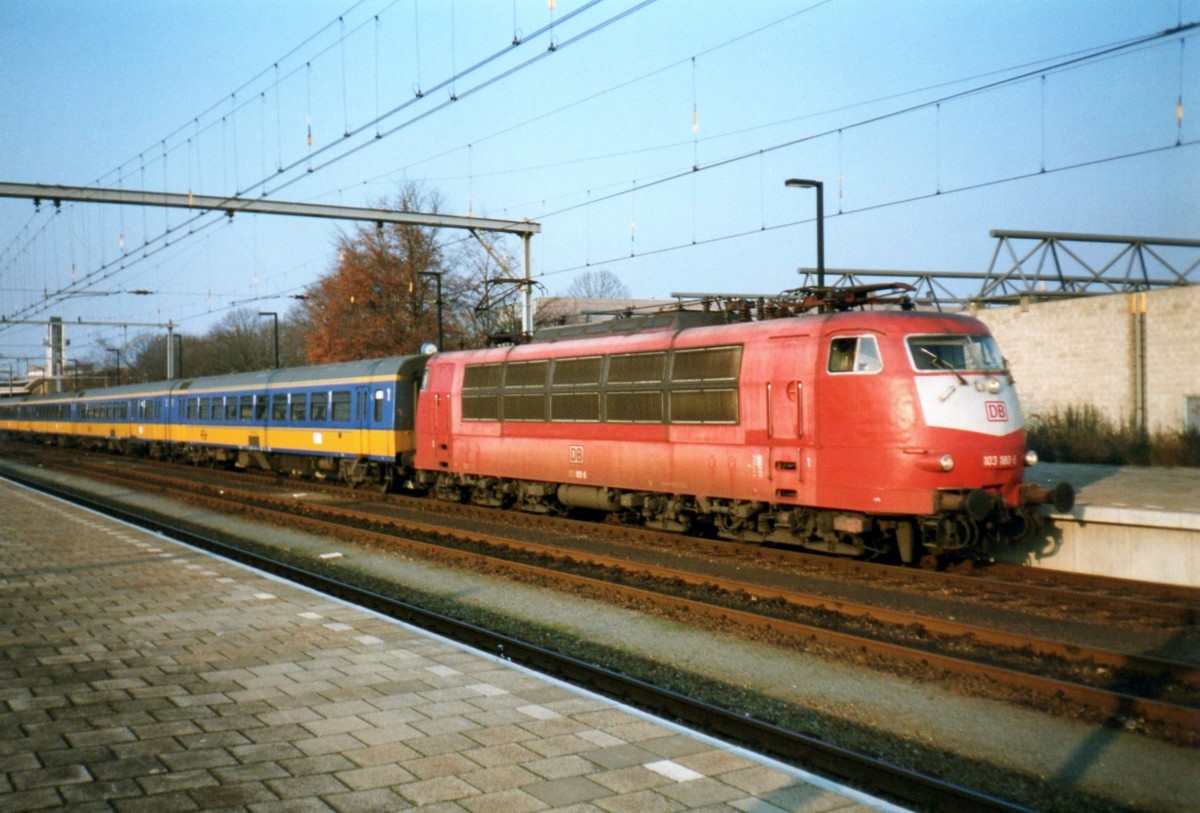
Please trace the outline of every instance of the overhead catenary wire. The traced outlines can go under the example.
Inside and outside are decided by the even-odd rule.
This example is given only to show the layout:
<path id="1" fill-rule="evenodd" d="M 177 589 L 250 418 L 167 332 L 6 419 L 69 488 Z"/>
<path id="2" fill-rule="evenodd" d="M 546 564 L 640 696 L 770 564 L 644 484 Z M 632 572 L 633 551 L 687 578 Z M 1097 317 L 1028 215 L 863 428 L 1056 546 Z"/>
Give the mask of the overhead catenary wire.
<path id="1" fill-rule="evenodd" d="M 1177 29 L 1148 35 L 1104 48 L 1086 55 L 1074 56 L 1047 67 L 988 82 L 982 85 L 948 94 L 936 99 L 932 99 L 871 116 L 856 122 L 795 138 L 709 162 L 695 171 L 704 171 L 722 167 L 751 158 L 762 152 L 774 152 L 839 133 L 843 131 L 863 128 L 918 111 L 1020 82 L 1049 73 L 1057 72 L 1082 63 L 1107 58 L 1127 49 L 1150 44 L 1167 36 L 1182 32 Z M 577 209 L 584 204 L 577 204 L 552 211 L 539 213 L 533 217 L 542 220 Z M 660 185 L 686 176 L 688 170 L 667 175 L 642 185 Z M 598 200 L 610 200 L 628 192 L 618 191 Z M 1184 32 L 1200 28 L 1200 23 L 1192 23 L 1183 27 Z"/>
<path id="2" fill-rule="evenodd" d="M 1181 124 L 1177 124 L 1177 139 L 1176 137 L 1177 144 L 1183 144 L 1182 135 L 1182 129 Z M 470 176 L 475 176 L 474 168 L 469 168 L 468 172 Z M 1044 154 L 1044 144 L 1043 147 L 1043 167 L 1039 169 L 1045 170 L 1044 163 L 1045 159 Z M 760 157 L 760 165 L 762 161 L 762 153 L 761 151 L 756 154 Z M 691 141 L 694 141 L 694 145 L 697 144 L 699 139 L 694 137 Z M 593 196 L 589 188 L 588 196 L 591 201 Z M 124 225 L 122 225 L 121 234 L 124 235 L 125 233 Z M 1181 104 L 1182 102 L 1182 76 L 1181 78 Z M 376 125 L 376 130 L 379 131 L 378 121 Z M 1045 74 L 1043 72 L 1042 77 L 1044 82 L 1045 78 Z M 144 159 L 143 159 L 142 169 L 144 172 Z M 1183 39 L 1181 36 L 1181 50 L 1182 48 Z M 280 151 L 280 156 L 282 159 L 282 148 Z M 379 118 L 378 113 L 378 106 L 377 109 L 377 119 Z M 122 253 L 124 253 L 124 246 L 122 246 Z M 328 164 L 329 163 L 323 164 L 322 163 L 323 167 Z M 236 163 L 236 156 L 235 154 L 234 159 Z M 342 42 L 344 48 L 344 39 Z M 1181 65 L 1181 74 L 1182 72 L 1182 63 Z M 331 143 L 337 143 L 336 140 Z M 940 182 L 938 182 L 938 186 L 940 186 Z M 278 112 L 278 106 L 277 108 L 277 114 Z M 719 165 L 717 164 L 711 164 L 714 165 Z M 851 126 L 856 126 L 855 124 Z M 236 170 L 234 174 L 236 175 Z M 187 141 L 190 143 L 190 140 Z M 142 158 L 140 155 L 139 158 Z M 695 176 L 694 181 L 695 183 Z M 277 72 L 277 66 L 276 69 Z M 1044 129 L 1044 123 L 1043 126 Z M 187 148 L 190 149 L 190 147 Z M 166 159 L 166 157 L 163 158 Z M 840 176 L 840 170 L 839 173 Z M 694 237 L 695 240 L 695 234 Z"/>
<path id="3" fill-rule="evenodd" d="M 311 173 L 320 170 L 358 150 L 371 142 L 366 142 L 334 159 L 314 167 L 311 162 L 312 157 L 318 155 L 341 142 L 336 140 L 315 149 L 310 149 L 307 157 L 283 168 L 285 172 L 307 161 L 308 167 L 307 172 Z M 441 89 L 449 86 L 458 79 L 474 72 L 497 59 L 511 50 L 507 48 L 482 59 L 473 65 L 455 74 L 439 83 L 433 90 Z M 577 42 L 605 28 L 617 20 L 623 19 L 638 10 L 651 4 L 657 0 L 645 0 L 633 8 L 625 10 L 603 22 L 572 38 L 571 43 Z M 500 76 L 474 88 L 469 92 L 474 93 L 502 78 L 510 75 L 526 65 L 530 64 L 546 55 L 548 51 L 516 68 L 511 69 Z M 569 19 L 598 4 L 601 0 L 591 0 L 562 19 Z M 153 243 L 169 238 L 169 233 L 165 233 L 152 238 L 146 237 L 143 248 L 144 249 Z M 411 101 L 383 114 L 384 120 L 413 102 Z M 186 221 L 181 226 L 202 218 L 206 214 L 198 214 Z M 81 286 L 89 283 L 93 275 L 87 274 L 80 281 Z M 56 294 L 65 294 L 77 286 L 69 286 L 59 290 Z M 355 135 L 374 123 L 370 122 L 355 130 L 351 135 Z M 289 185 L 304 176 L 300 175 L 275 189 Z M 385 137 L 397 131 L 402 127 L 397 127 L 381 135 Z M 534 34 L 539 37 L 548 27 L 544 27 Z M 306 68 L 311 72 L 311 62 L 306 63 Z M 259 184 L 255 183 L 248 188 L 256 188 Z M 122 251 L 124 256 L 124 245 L 122 236 Z M 224 160 L 225 165 L 228 166 L 228 162 Z M 270 193 L 264 190 L 264 195 Z M 223 147 L 225 140 L 222 136 Z M 309 137 L 311 138 L 311 129 Z"/>
<path id="4" fill-rule="evenodd" d="M 1074 163 L 1048 169 L 1012 174 L 1007 176 L 945 189 L 940 192 L 923 193 L 839 211 L 836 216 L 826 213 L 826 221 L 838 216 L 847 216 L 866 213 L 959 193 L 963 193 L 1058 173 L 1067 172 L 1172 151 L 1181 148 L 1200 146 L 1200 138 L 1178 144 L 1163 145 Z M 548 277 L 582 270 L 589 266 L 615 264 L 719 243 L 811 223 L 814 218 L 805 218 L 728 233 L 690 243 L 677 243 L 643 251 L 635 255 L 615 254 L 607 258 L 590 261 L 587 265 L 576 265 L 539 272 L 538 278 Z M 539 220 L 546 220 L 549 215 L 542 215 Z"/>

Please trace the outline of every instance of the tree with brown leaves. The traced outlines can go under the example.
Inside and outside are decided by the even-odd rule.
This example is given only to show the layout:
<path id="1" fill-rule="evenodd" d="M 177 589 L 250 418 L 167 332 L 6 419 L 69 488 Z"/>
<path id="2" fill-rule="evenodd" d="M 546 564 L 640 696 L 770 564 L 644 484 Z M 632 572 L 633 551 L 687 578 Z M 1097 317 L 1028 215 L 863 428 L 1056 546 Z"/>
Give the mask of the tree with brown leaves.
<path id="1" fill-rule="evenodd" d="M 363 224 L 351 234 L 339 237 L 337 267 L 308 290 L 304 304 L 304 318 L 309 326 L 306 354 L 310 364 L 416 353 L 423 342 L 437 339 L 435 279 L 431 274 L 446 274 L 442 247 L 434 228 L 405 224 Z M 391 206 L 400 211 L 437 212 L 438 201 L 435 195 L 423 195 L 415 186 L 404 188 Z"/>

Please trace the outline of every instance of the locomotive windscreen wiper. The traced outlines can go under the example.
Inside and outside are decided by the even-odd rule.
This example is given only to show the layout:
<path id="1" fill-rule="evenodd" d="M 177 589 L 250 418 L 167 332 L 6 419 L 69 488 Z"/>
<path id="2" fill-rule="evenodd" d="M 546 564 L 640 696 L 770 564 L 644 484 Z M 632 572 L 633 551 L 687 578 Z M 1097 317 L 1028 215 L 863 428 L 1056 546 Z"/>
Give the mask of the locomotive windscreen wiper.
<path id="1" fill-rule="evenodd" d="M 925 347 L 920 347 L 920 352 L 926 355 L 932 360 L 931 364 L 936 367 L 941 367 L 953 373 L 961 384 L 967 386 L 967 381 L 956 368 L 944 359 L 931 351 Z"/>

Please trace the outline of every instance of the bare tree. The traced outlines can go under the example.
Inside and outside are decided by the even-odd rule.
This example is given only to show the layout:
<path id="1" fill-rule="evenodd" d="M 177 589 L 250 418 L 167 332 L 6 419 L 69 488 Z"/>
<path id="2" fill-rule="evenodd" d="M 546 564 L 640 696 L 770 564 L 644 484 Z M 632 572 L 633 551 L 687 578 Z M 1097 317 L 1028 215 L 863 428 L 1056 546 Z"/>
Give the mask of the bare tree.
<path id="1" fill-rule="evenodd" d="M 228 313 L 208 334 L 208 352 L 214 362 L 212 366 L 223 372 L 246 372 L 273 367 L 273 326 L 270 320 L 260 317 L 257 312 L 249 309 L 238 309 Z"/>
<path id="2" fill-rule="evenodd" d="M 627 286 L 613 273 L 604 269 L 593 271 L 586 271 L 576 276 L 567 292 L 567 296 L 576 298 L 599 299 L 628 299 L 632 296 Z"/>

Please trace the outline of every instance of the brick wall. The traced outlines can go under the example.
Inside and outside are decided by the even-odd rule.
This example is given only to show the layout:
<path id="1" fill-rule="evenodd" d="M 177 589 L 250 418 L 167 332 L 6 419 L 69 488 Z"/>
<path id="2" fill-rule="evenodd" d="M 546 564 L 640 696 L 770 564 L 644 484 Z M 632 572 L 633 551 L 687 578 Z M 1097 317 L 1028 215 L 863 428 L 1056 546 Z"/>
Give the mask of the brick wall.
<path id="1" fill-rule="evenodd" d="M 1116 423 L 1137 418 L 1143 407 L 1149 429 L 1181 430 L 1189 398 L 1200 399 L 1200 285 L 1136 294 L 1116 294 L 979 310 L 974 314 L 988 325 L 1009 361 L 1026 416 L 1090 404 Z M 1139 406 L 1138 353 L 1144 354 L 1144 396 Z"/>

